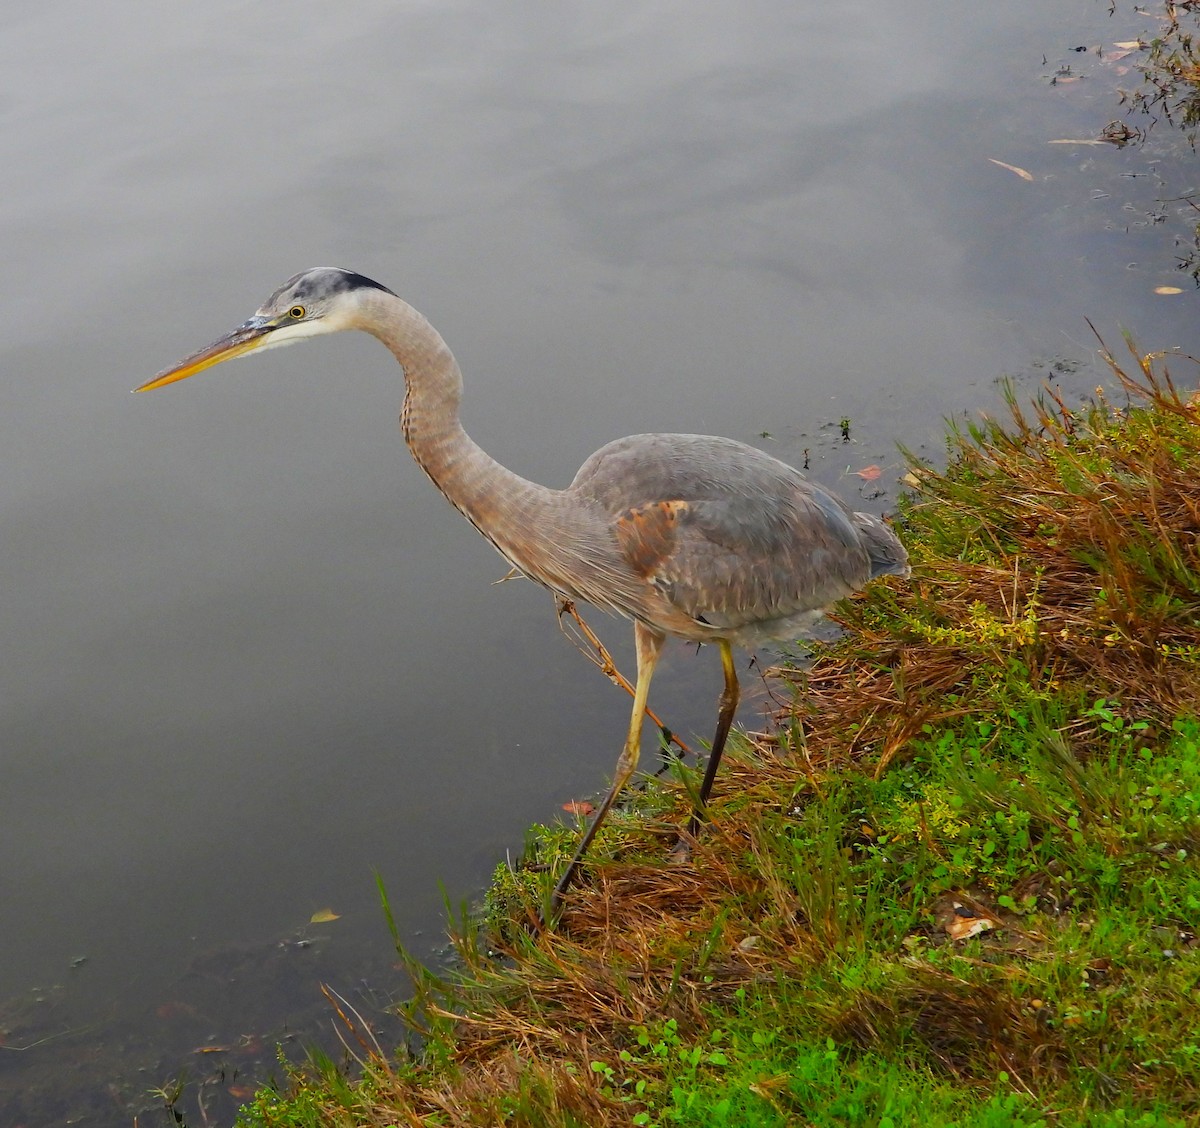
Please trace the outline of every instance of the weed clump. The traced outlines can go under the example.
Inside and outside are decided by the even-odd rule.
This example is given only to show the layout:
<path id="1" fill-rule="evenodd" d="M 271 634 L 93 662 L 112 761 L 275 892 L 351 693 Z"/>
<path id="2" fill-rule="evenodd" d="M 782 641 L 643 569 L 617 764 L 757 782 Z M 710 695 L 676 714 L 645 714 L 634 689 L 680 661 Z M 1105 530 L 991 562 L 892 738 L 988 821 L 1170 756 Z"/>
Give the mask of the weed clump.
<path id="1" fill-rule="evenodd" d="M 771 730 L 732 749 L 710 825 L 687 864 L 667 864 L 666 843 L 689 809 L 687 786 L 654 785 L 628 818 L 613 823 L 554 932 L 530 931 L 572 837 L 554 829 L 533 836 L 527 868 L 503 874 L 490 899 L 489 920 L 466 920 L 455 930 L 460 967 L 441 978 L 412 965 L 417 992 L 409 1015 L 424 1039 L 420 1055 L 390 1055 L 364 1040 L 361 1079 L 351 1085 L 325 1062 L 296 1074 L 292 1096 L 266 1092 L 244 1116 L 244 1125 L 901 1125 L 1180 1125 L 1200 1119 L 1200 863 L 1200 492 L 1200 409 L 1179 393 L 1162 367 L 1134 351 L 1133 376 L 1105 354 L 1128 399 L 1070 410 L 1049 392 L 1029 409 L 1009 398 L 1009 417 L 953 432 L 945 471 L 913 461 L 914 492 L 900 515 L 914 578 L 875 585 L 839 610 L 848 632 L 805 668 L 780 671 L 797 693 Z"/>

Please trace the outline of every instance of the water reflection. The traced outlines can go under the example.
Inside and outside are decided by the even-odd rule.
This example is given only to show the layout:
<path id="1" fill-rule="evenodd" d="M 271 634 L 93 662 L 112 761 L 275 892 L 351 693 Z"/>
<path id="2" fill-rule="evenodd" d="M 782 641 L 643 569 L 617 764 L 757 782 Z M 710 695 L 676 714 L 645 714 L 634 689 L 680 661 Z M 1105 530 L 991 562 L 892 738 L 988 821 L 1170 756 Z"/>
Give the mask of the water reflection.
<path id="1" fill-rule="evenodd" d="M 413 467 L 393 425 L 401 392 L 390 358 L 368 339 L 288 351 L 136 401 L 127 391 L 197 343 L 235 323 L 278 280 L 317 262 L 354 266 L 408 296 L 447 336 L 467 374 L 466 425 L 498 459 L 536 480 L 565 485 L 586 453 L 619 434 L 658 429 L 727 433 L 798 462 L 808 448 L 814 476 L 866 509 L 852 470 L 874 462 L 896 472 L 895 442 L 939 447 L 942 417 L 989 402 L 997 376 L 1055 377 L 1068 396 L 1101 380 L 1083 319 L 1133 326 L 1146 347 L 1195 346 L 1196 324 L 1152 291 L 1176 276 L 1166 225 L 1141 222 L 1158 192 L 1139 149 L 1048 147 L 1049 138 L 1087 137 L 1111 117 L 1105 81 L 1050 87 L 1046 76 L 1071 47 L 1136 36 L 1093 4 L 934 5 L 616 4 L 504 9 L 477 3 L 366 3 L 338 15 L 312 4 L 279 14 L 229 3 L 137 13 L 64 1 L 5 16 L 0 222 L 7 254 L 0 409 L 3 630 L 0 997 L 26 1003 L 43 987 L 63 1030 L 89 1029 L 91 1040 L 0 1051 L 0 1108 L 95 1047 L 169 1045 L 158 1020 L 196 956 L 294 938 L 317 908 L 337 908 L 317 978 L 386 978 L 388 936 L 376 903 L 371 869 L 383 872 L 405 933 L 436 944 L 444 884 L 453 901 L 476 890 L 530 822 L 603 785 L 628 705 L 559 638 L 548 598 L 527 584 L 492 585 L 504 568 Z M 685 734 L 709 727 L 716 657 L 676 648 L 656 679 L 656 705 Z M 273 1033 L 288 1021 L 242 1010 L 236 988 L 203 1012 L 223 1042 Z M 42 1036 L 60 1027 L 5 1012 L 0 1027 Z M 627 627 L 608 623 L 605 637 L 628 668 Z M 278 1015 L 298 1014 L 299 986 L 277 993 Z M 826 440 L 842 416 L 852 419 L 854 443 Z M 1164 179 L 1182 158 L 1164 147 L 1153 166 Z M 1032 170 L 1026 183 L 987 158 Z"/>

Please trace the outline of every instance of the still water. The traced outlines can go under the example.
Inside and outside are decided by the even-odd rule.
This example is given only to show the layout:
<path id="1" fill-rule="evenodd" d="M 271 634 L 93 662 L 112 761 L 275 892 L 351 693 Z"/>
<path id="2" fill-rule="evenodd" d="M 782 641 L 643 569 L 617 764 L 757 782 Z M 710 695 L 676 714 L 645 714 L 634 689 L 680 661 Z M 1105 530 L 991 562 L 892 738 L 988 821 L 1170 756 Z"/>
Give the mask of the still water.
<path id="1" fill-rule="evenodd" d="M 308 265 L 341 264 L 379 279 L 424 311 L 452 345 L 466 374 L 465 423 L 480 443 L 525 476 L 563 486 L 594 447 L 634 430 L 726 433 L 801 464 L 860 508 L 887 509 L 894 497 L 898 442 L 937 455 L 944 416 L 993 406 L 1004 375 L 1032 390 L 1048 374 L 1073 398 L 1103 379 L 1085 317 L 1114 339 L 1128 325 L 1146 348 L 1198 347 L 1193 293 L 1166 298 L 1187 219 L 1192 157 L 1165 128 L 1142 149 L 1046 144 L 1097 135 L 1137 77 L 1094 48 L 1134 37 L 1149 21 L 1089 0 L 993 4 L 706 2 L 516 5 L 458 2 L 165 6 L 57 1 L 0 16 L 0 224 L 6 267 L 0 289 L 0 576 L 0 1123 L 148 1123 L 146 1090 L 183 1071 L 202 1079 L 212 1064 L 197 1045 L 265 1046 L 289 1028 L 310 1032 L 318 978 L 382 1002 L 400 983 L 373 880 L 381 875 L 406 941 L 428 955 L 442 942 L 442 904 L 474 897 L 529 824 L 602 787 L 614 761 L 629 705 L 556 630 L 550 596 L 524 581 L 494 586 L 505 566 L 414 467 L 398 436 L 400 372 L 372 339 L 346 336 L 241 362 L 145 397 L 127 394 L 161 367 L 244 320 L 285 277 Z M 707 734 L 720 677 L 714 653 L 675 646 L 660 671 L 655 701 L 677 729 Z M 627 627 L 592 620 L 631 668 Z M 886 474 L 868 487 L 852 471 L 876 463 Z M 341 919 L 307 925 L 325 907 Z"/>

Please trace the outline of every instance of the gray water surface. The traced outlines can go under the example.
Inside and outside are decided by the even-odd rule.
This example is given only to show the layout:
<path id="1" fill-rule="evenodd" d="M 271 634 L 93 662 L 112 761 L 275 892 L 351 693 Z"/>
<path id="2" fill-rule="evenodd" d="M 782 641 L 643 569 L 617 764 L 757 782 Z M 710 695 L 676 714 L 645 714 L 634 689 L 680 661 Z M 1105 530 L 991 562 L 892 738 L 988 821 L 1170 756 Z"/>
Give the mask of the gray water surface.
<path id="1" fill-rule="evenodd" d="M 617 755 L 629 704 L 559 636 L 549 595 L 525 581 L 494 585 L 505 565 L 413 466 L 396 429 L 402 381 L 391 357 L 366 336 L 345 336 L 236 363 L 144 397 L 127 393 L 163 366 L 243 321 L 286 276 L 313 264 L 345 265 L 379 279 L 426 313 L 453 347 L 466 375 L 465 423 L 480 443 L 526 477 L 564 486 L 588 452 L 618 435 L 652 429 L 728 434 L 800 464 L 862 509 L 893 504 L 900 443 L 938 455 L 945 416 L 993 406 L 1004 375 L 1032 390 L 1047 373 L 1073 398 L 1105 379 L 1085 317 L 1117 340 L 1123 324 L 1148 348 L 1198 348 L 1193 293 L 1164 299 L 1184 218 L 1193 159 L 1175 137 L 1140 150 L 1046 144 L 1093 135 L 1114 116 L 1120 75 L 1093 48 L 1135 34 L 1140 24 L 1090 0 L 954 5 L 939 2 L 498 4 L 465 2 L 166 6 L 59 2 L 0 17 L 0 237 L 6 266 L 0 286 L 0 638 L 0 1001 L 54 991 L 60 1028 L 91 1032 L 0 1056 L 0 1109 L 116 1026 L 164 1043 L 185 977 L 212 954 L 319 936 L 323 978 L 376 976 L 390 949 L 372 872 L 381 874 L 406 941 L 429 953 L 441 942 L 442 900 L 474 897 L 529 824 L 602 787 Z M 684 735 L 707 737 L 720 676 L 714 653 L 675 646 L 663 664 L 654 701 Z M 313 973 L 249 1015 L 232 988 L 218 1008 L 227 1033 L 284 1025 Z M 623 667 L 633 668 L 626 625 L 603 626 Z M 853 472 L 872 463 L 886 474 L 868 487 Z M 326 906 L 341 920 L 306 926 Z M 989 159 L 1030 170 L 1029 182 Z"/>

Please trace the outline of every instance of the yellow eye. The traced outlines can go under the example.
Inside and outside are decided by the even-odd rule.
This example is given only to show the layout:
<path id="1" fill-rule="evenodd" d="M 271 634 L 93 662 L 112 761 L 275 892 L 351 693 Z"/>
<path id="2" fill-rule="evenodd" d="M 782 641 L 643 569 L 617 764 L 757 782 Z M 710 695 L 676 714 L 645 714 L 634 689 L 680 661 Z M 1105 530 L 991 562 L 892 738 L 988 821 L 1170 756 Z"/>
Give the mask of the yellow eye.
<path id="1" fill-rule="evenodd" d="M 289 316 L 295 319 L 302 319 L 305 315 L 305 308 L 299 305 L 295 305 L 289 311 Z"/>

